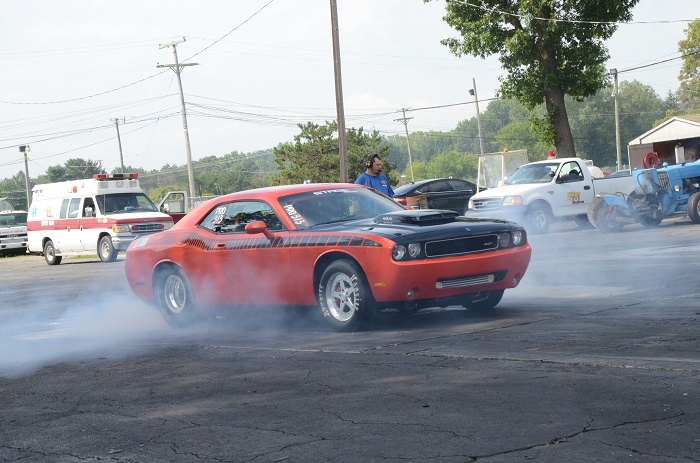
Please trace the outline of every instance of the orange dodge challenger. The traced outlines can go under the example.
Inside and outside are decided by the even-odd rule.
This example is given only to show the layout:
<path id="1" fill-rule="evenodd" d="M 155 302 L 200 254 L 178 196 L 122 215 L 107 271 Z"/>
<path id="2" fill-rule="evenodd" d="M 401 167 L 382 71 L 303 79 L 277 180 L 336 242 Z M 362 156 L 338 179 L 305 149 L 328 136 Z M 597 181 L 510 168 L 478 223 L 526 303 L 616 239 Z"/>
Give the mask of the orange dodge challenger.
<path id="1" fill-rule="evenodd" d="M 326 321 L 337 330 L 353 330 L 375 311 L 391 308 L 404 312 L 413 312 L 422 308 L 460 305 L 475 310 L 491 309 L 499 303 L 505 290 L 517 286 L 529 265 L 531 250 L 524 228 L 516 223 L 500 220 L 469 219 L 445 210 L 407 210 L 388 197 L 364 186 L 340 183 L 293 185 L 248 190 L 218 197 L 201 204 L 168 230 L 134 240 L 127 251 L 125 270 L 129 284 L 138 297 L 159 309 L 168 323 L 174 326 L 187 326 L 214 314 L 223 308 L 239 306 L 274 306 L 319 307 Z"/>

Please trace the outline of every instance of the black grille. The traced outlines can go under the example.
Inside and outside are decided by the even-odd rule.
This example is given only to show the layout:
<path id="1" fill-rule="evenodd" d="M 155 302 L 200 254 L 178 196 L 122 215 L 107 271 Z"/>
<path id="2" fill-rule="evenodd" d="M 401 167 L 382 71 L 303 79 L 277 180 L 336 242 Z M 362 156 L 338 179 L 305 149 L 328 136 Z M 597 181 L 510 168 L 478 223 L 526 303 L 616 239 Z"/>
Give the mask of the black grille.
<path id="1" fill-rule="evenodd" d="M 484 235 L 444 240 L 427 242 L 425 246 L 426 257 L 437 257 L 482 252 L 497 249 L 498 245 L 498 236 L 495 234 Z"/>

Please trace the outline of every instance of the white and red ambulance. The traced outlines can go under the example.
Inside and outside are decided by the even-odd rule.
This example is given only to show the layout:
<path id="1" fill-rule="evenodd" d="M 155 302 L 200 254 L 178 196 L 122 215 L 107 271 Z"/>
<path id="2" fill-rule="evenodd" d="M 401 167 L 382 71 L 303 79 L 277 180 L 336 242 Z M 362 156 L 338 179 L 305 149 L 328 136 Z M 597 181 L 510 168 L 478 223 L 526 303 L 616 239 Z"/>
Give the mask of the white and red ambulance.
<path id="1" fill-rule="evenodd" d="M 27 218 L 28 252 L 33 253 L 43 253 L 48 265 L 58 265 L 64 256 L 97 254 L 104 263 L 116 260 L 119 251 L 126 251 L 130 243 L 138 237 L 172 228 L 173 221 L 170 216 L 160 212 L 139 186 L 138 173 L 124 174 L 95 174 L 92 179 L 87 179 L 36 185 L 33 189 L 32 201 Z"/>

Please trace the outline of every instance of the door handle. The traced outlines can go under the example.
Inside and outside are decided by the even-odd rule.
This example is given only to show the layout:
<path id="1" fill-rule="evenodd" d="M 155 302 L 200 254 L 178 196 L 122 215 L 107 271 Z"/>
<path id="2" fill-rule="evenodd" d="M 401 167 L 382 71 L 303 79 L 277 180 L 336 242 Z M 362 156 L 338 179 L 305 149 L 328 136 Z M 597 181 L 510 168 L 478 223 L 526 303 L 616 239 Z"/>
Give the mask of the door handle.
<path id="1" fill-rule="evenodd" d="M 226 243 L 216 243 L 215 246 L 215 248 L 220 249 L 222 249 L 226 247 Z"/>
<path id="2" fill-rule="evenodd" d="M 589 185 L 585 185 L 587 186 L 584 186 L 584 190 L 589 190 L 591 187 Z"/>

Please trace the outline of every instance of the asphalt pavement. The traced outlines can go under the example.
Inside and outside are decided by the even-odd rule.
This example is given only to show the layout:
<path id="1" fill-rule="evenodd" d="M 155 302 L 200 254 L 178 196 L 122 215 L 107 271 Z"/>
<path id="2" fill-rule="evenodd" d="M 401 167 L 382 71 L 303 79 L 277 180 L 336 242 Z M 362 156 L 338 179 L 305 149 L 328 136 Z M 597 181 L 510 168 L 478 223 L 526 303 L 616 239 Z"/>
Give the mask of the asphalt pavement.
<path id="1" fill-rule="evenodd" d="M 158 313 L 133 297 L 123 275 L 123 254 L 111 265 L 95 259 L 65 259 L 61 265 L 49 267 L 39 255 L 0 259 L 0 408 L 0 461 L 79 462 L 516 462 L 687 462 L 700 461 L 700 304 L 698 227 L 683 218 L 664 221 L 659 228 L 625 227 L 621 233 L 607 234 L 563 224 L 545 235 L 530 236 L 533 249 L 532 263 L 519 288 L 509 290 L 494 311 L 479 315 L 460 308 L 430 309 L 411 316 L 390 312 L 379 315 L 366 330 L 354 333 L 332 333 L 313 315 L 293 310 L 240 310 L 219 318 L 215 324 L 197 331 L 171 331 Z"/>

